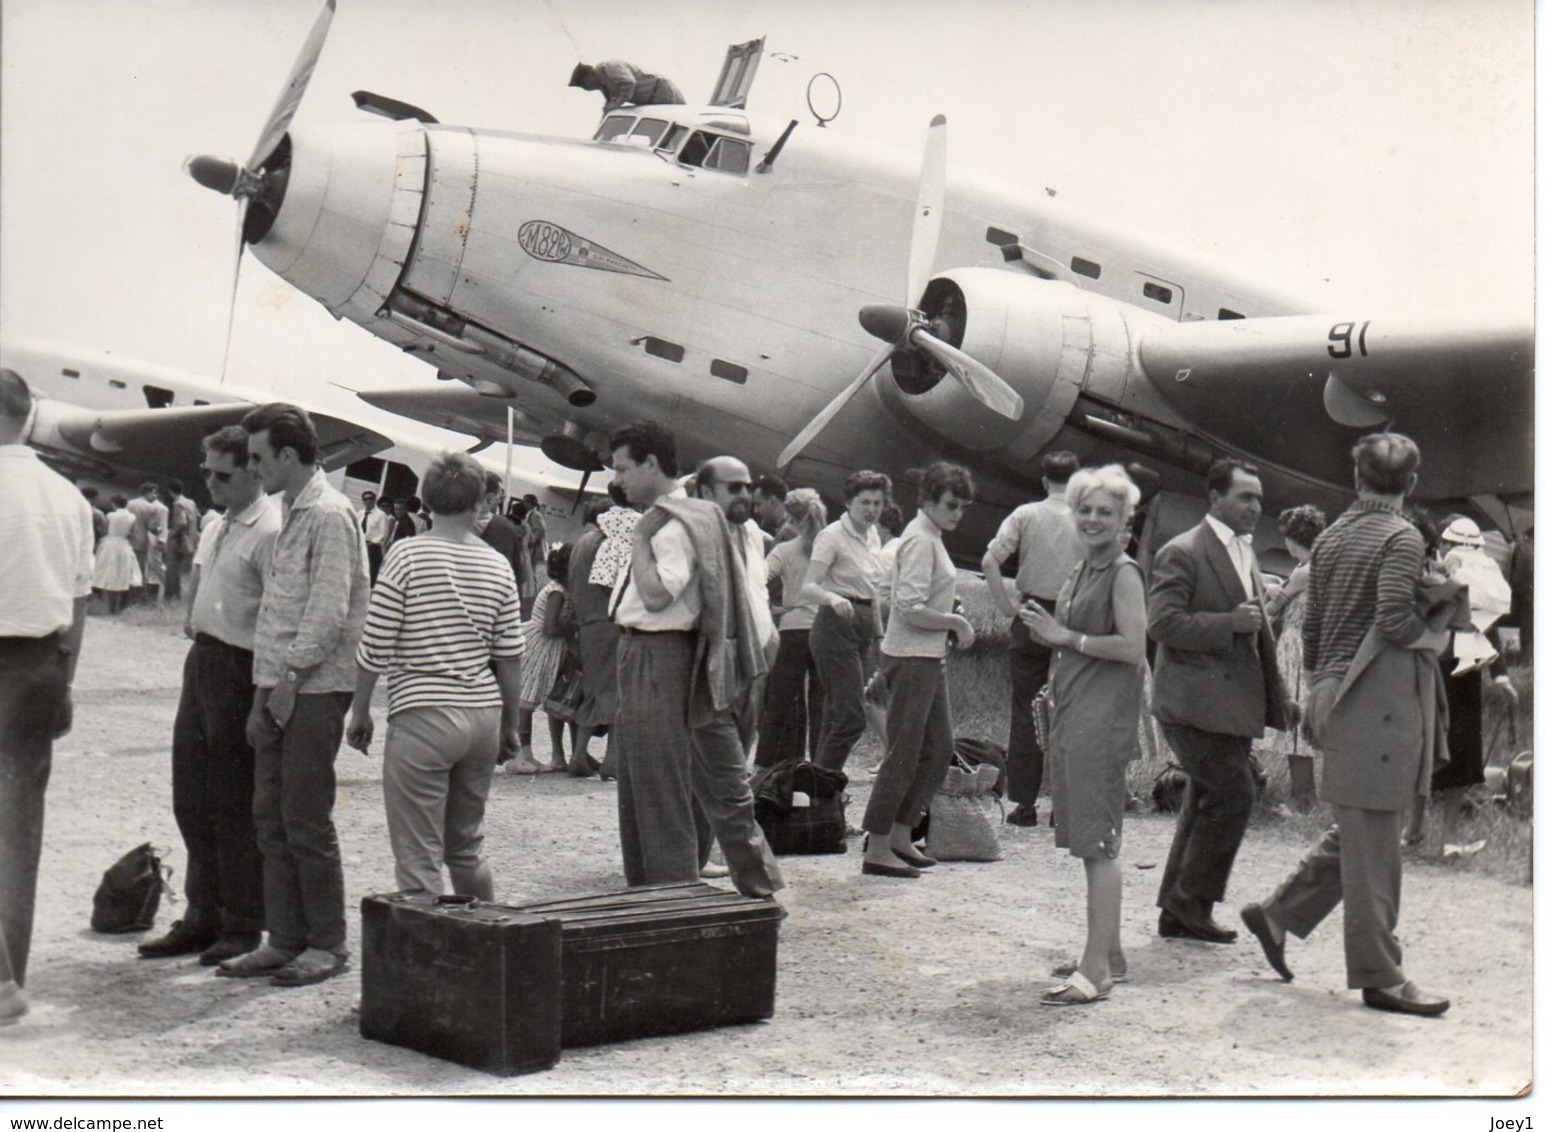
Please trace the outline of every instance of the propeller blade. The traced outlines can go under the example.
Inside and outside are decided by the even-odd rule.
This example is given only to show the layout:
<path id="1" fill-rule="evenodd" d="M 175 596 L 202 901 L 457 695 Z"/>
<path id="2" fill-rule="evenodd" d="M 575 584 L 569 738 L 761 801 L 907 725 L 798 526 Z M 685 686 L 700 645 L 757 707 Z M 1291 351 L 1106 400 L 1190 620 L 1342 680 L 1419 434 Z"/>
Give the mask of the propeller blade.
<path id="1" fill-rule="evenodd" d="M 942 225 L 946 170 L 946 120 L 944 115 L 936 115 L 931 122 L 926 142 L 920 178 L 917 205 L 914 215 L 908 274 L 907 307 L 914 310 L 918 307 L 932 271 Z"/>
<path id="2" fill-rule="evenodd" d="M 888 344 L 880 348 L 859 376 L 841 392 L 795 436 L 779 455 L 775 463 L 778 468 L 786 468 L 824 429 L 848 402 L 852 399 L 891 356 L 894 348 Z"/>
<path id="3" fill-rule="evenodd" d="M 571 517 L 578 512 L 584 501 L 586 490 L 594 469 L 587 467 L 582 474 L 582 478 L 575 501 L 570 512 Z"/>
<path id="4" fill-rule="evenodd" d="M 336 0 L 327 0 L 293 65 L 285 85 L 272 110 L 246 166 L 249 171 L 255 172 L 273 151 L 283 136 L 295 114 L 313 73 L 324 44 L 336 7 Z"/>
<path id="5" fill-rule="evenodd" d="M 220 372 L 220 383 L 224 385 L 229 360 L 234 324 L 244 246 L 243 232 L 248 201 L 240 198 L 237 202 L 237 213 L 235 231 L 236 245 L 224 348 Z"/>
<path id="6" fill-rule="evenodd" d="M 999 414 L 1012 420 L 1020 420 L 1024 406 L 1022 397 L 1000 377 L 990 369 L 970 356 L 923 329 L 913 330 L 911 342 L 928 353 L 943 366 L 980 402 Z"/>

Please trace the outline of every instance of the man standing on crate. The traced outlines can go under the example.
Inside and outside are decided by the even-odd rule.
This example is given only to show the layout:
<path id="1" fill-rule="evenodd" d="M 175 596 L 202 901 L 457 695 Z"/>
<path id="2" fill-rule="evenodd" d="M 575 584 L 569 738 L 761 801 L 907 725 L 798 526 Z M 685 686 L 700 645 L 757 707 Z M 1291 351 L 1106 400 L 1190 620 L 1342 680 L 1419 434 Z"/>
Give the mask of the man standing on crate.
<path id="1" fill-rule="evenodd" d="M 626 878 L 629 886 L 697 881 L 714 837 L 719 841 L 734 885 L 745 896 L 770 897 L 784 882 L 756 821 L 745 756 L 733 710 L 750 685 L 766 671 L 739 553 L 721 508 L 705 500 L 687 498 L 676 482 L 678 470 L 673 433 L 653 421 L 626 426 L 611 437 L 613 470 L 632 504 L 649 507 L 635 528 L 630 568 L 618 575 L 610 606 L 621 635 L 618 652 L 619 701 L 614 736 L 618 761 L 619 834 Z"/>
<path id="2" fill-rule="evenodd" d="M 1257 796 L 1249 755 L 1253 739 L 1262 737 L 1266 725 L 1282 731 L 1291 727 L 1290 709 L 1276 664 L 1275 642 L 1264 612 L 1265 588 L 1250 541 L 1262 509 L 1262 485 L 1254 467 L 1233 458 L 1213 463 L 1206 478 L 1209 508 L 1201 523 L 1168 542 L 1155 556 L 1148 602 L 1148 632 L 1159 645 L 1153 679 L 1154 713 L 1188 780 L 1158 898 L 1160 936 L 1231 944 L 1238 933 L 1215 923 L 1211 909 L 1223 896 Z"/>

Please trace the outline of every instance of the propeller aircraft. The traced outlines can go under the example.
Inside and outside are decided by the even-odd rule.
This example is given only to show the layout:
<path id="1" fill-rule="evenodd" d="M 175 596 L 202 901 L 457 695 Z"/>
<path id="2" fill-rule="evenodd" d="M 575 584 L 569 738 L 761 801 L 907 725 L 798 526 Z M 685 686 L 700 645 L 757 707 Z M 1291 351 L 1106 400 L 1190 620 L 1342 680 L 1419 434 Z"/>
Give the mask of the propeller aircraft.
<path id="1" fill-rule="evenodd" d="M 685 462 L 723 452 L 834 496 L 853 468 L 889 471 L 904 495 L 915 470 L 940 456 L 968 464 L 977 475 L 980 501 L 951 544 L 963 561 L 978 553 L 1003 513 L 1026 499 L 1045 451 L 1070 448 L 1087 463 L 1125 462 L 1145 489 L 1149 547 L 1195 519 L 1206 465 L 1224 454 L 1255 460 L 1272 501 L 1338 506 L 1351 496 L 1348 448 L 1365 431 L 1395 427 L 1421 444 L 1423 498 L 1467 506 L 1503 524 L 1532 503 L 1533 326 L 1504 318 L 1449 323 L 1353 308 L 1324 311 L 1275 287 L 1087 215 L 1049 194 L 1038 197 L 947 169 L 944 117 L 930 123 L 921 167 L 834 130 L 752 114 L 745 98 L 761 43 L 736 45 L 709 104 L 623 107 L 606 114 L 590 139 L 440 124 L 429 111 L 362 90 L 357 121 L 293 121 L 327 36 L 336 0 L 327 1 L 247 162 L 196 156 L 186 166 L 196 181 L 237 201 L 240 240 L 268 268 L 326 308 L 433 367 L 440 384 L 360 395 L 381 408 L 478 437 L 539 445 L 550 460 L 588 473 L 604 467 L 610 430 L 648 416 L 673 427 Z"/>

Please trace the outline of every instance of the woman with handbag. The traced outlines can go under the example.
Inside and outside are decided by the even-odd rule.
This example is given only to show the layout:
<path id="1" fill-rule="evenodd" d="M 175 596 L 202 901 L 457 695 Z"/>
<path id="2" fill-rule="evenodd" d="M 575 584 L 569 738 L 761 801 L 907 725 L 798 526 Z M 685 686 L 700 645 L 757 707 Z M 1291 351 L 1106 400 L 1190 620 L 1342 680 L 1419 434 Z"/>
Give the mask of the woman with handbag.
<path id="1" fill-rule="evenodd" d="M 447 867 L 454 893 L 492 901 L 493 879 L 482 853 L 482 827 L 488 792 L 501 742 L 517 745 L 517 711 L 524 646 L 514 574 L 504 557 L 481 539 L 474 527 L 485 496 L 484 474 L 477 462 L 463 453 L 447 453 L 434 460 L 424 472 L 422 492 L 436 522 L 421 535 L 393 543 L 383 558 L 357 655 L 358 673 L 346 740 L 356 749 L 367 751 L 373 735 L 370 703 L 381 672 L 388 676 L 388 718 L 383 771 L 383 792 L 398 887 L 405 892 L 441 893 L 441 863 Z"/>
<path id="2" fill-rule="evenodd" d="M 1055 617 L 1028 597 L 1018 615 L 1035 638 L 1054 649 L 1049 678 L 1048 765 L 1056 823 L 1055 843 L 1084 861 L 1087 887 L 1087 935 L 1081 959 L 1058 966 L 1052 973 L 1067 980 L 1042 995 L 1044 1005 L 1079 1005 L 1107 998 L 1113 982 L 1126 979 L 1126 960 L 1120 944 L 1121 874 L 1118 860 L 1126 798 L 1126 764 L 1134 757 L 1134 739 L 1141 707 L 1147 619 L 1142 575 L 1136 563 L 1123 552 L 1125 526 L 1140 499 L 1139 490 L 1119 464 L 1076 472 L 1066 490 L 1083 557 L 1058 594 Z"/>
<path id="3" fill-rule="evenodd" d="M 886 753 L 875 779 L 862 824 L 867 833 L 862 871 L 866 875 L 914 879 L 937 861 L 917 852 L 910 835 L 944 779 L 955 749 L 944 661 L 952 640 L 957 647 L 970 648 L 976 635 L 968 619 L 954 611 L 957 573 L 941 534 L 955 529 L 974 498 L 974 486 L 968 470 L 942 461 L 928 467 L 919 490 L 920 510 L 899 539 L 891 581 L 892 614 L 881 646 L 881 669 L 891 693 L 886 725 Z"/>
<path id="4" fill-rule="evenodd" d="M 576 708 L 581 694 L 576 636 L 577 628 L 567 588 L 571 547 L 560 543 L 550 550 L 546 562 L 548 580 L 535 597 L 531 618 L 525 625 L 527 644 L 520 705 L 520 723 L 523 748 L 514 762 L 513 773 L 526 774 L 565 770 L 575 777 L 588 777 L 598 772 L 593 762 L 577 746 Z M 538 764 L 530 754 L 530 736 L 533 714 L 540 708 L 547 716 L 552 752 L 550 765 Z M 567 725 L 576 741 L 574 760 L 565 759 L 563 733 Z"/>

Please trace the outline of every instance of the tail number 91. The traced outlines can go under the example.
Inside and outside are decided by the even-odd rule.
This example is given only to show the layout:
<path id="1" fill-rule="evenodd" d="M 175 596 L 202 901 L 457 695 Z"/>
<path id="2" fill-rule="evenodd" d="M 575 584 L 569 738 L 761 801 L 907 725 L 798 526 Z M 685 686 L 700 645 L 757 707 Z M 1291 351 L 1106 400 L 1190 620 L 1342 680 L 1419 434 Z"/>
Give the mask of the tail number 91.
<path id="1" fill-rule="evenodd" d="M 1369 356 L 1366 344 L 1366 335 L 1370 322 L 1365 320 L 1360 324 L 1353 322 L 1344 322 L 1336 324 L 1329 330 L 1327 352 L 1332 359 L 1343 359 L 1351 357 L 1353 352 L 1353 337 L 1355 332 L 1357 350 L 1360 356 Z"/>

